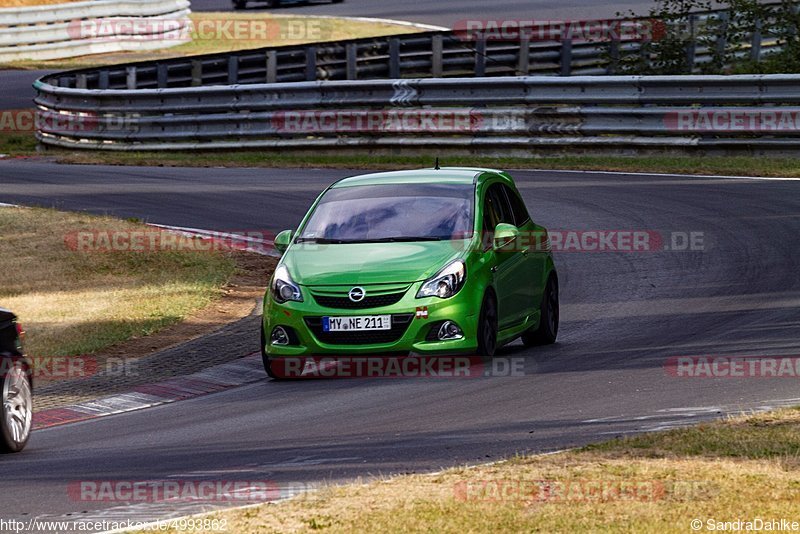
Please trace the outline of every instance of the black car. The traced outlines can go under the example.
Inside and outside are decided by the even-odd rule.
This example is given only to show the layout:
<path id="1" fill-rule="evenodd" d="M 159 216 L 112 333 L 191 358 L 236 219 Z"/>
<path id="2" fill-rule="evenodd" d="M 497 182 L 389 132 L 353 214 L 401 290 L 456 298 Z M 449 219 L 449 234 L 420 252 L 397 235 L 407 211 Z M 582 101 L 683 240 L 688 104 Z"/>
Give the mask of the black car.
<path id="1" fill-rule="evenodd" d="M 303 3 L 308 3 L 308 0 L 254 0 L 257 2 L 262 2 L 266 3 L 267 7 L 272 8 L 276 8 L 285 5 Z M 233 0 L 233 4 L 235 9 L 245 9 L 248 2 L 248 0 Z M 329 0 L 333 3 L 340 3 L 345 0 Z"/>
<path id="2" fill-rule="evenodd" d="M 30 436 L 32 424 L 32 392 L 33 388 L 31 367 L 23 352 L 22 343 L 24 332 L 14 313 L 0 307 L 0 379 L 0 390 L 3 408 L 0 418 L 0 452 L 20 452 L 25 446 Z"/>

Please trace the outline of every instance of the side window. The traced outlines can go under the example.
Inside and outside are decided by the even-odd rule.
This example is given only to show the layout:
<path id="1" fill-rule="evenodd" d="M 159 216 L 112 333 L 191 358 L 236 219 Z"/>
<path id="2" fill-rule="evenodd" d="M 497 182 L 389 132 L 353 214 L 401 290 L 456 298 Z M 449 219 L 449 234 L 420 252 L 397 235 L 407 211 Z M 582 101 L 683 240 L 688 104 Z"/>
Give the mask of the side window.
<path id="1" fill-rule="evenodd" d="M 513 215 L 506 196 L 502 190 L 502 184 L 492 184 L 485 193 L 484 202 L 484 228 L 486 231 L 493 232 L 497 224 L 501 223 L 507 223 L 514 224 Z"/>
<path id="2" fill-rule="evenodd" d="M 502 189 L 504 190 L 509 201 L 510 207 L 513 217 L 515 226 L 521 227 L 529 221 L 530 217 L 523 201 L 518 194 L 506 185 L 501 185 Z"/>

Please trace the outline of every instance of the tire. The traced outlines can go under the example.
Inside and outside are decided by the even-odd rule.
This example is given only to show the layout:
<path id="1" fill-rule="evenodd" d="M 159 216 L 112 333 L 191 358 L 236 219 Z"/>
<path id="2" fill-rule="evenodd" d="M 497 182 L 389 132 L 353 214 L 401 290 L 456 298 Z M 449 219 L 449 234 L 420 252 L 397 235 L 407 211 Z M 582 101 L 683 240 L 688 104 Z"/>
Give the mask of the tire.
<path id="1" fill-rule="evenodd" d="M 18 452 L 24 449 L 30 436 L 32 424 L 32 389 L 29 375 L 30 369 L 21 359 L 12 361 L 3 361 L 3 367 L 2 384 L 0 384 L 0 393 L 2 400 L 2 413 L 0 413 L 0 452 Z"/>
<path id="2" fill-rule="evenodd" d="M 540 319 L 538 327 L 526 332 L 521 336 L 524 346 L 536 346 L 552 344 L 556 342 L 559 324 L 559 310 L 558 281 L 555 275 L 551 274 L 548 280 L 540 305 Z"/>
<path id="3" fill-rule="evenodd" d="M 479 316 L 477 333 L 478 341 L 478 355 L 486 357 L 493 357 L 497 348 L 498 323 L 497 308 L 497 303 L 493 292 L 487 291 L 482 302 L 481 309 Z"/>
<path id="4" fill-rule="evenodd" d="M 269 378 L 274 379 L 281 379 L 273 372 L 270 360 L 266 351 L 266 340 L 263 323 L 261 323 L 259 328 L 260 330 L 260 347 L 262 358 L 263 365 L 266 372 Z"/>
<path id="5" fill-rule="evenodd" d="M 233 0 L 233 3 L 234 9 L 241 10 L 245 9 L 247 4 L 247 0 Z"/>
<path id="6" fill-rule="evenodd" d="M 280 7 L 281 3 L 281 0 L 268 0 L 267 3 L 267 7 L 270 8 L 276 8 Z"/>

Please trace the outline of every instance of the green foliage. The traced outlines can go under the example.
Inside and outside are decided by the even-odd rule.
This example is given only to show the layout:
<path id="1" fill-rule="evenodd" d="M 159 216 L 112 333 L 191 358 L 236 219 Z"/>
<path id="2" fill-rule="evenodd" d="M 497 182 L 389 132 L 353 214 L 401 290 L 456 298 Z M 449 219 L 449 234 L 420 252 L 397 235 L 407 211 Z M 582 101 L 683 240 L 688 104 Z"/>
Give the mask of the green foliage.
<path id="1" fill-rule="evenodd" d="M 763 4 L 756 0 L 722 0 L 713 6 L 709 0 L 658 0 L 656 6 L 650 9 L 646 16 L 628 15 L 650 22 L 656 30 L 652 41 L 643 43 L 638 53 L 623 54 L 616 62 L 615 74 L 660 75 L 699 74 L 791 73 L 800 72 L 800 10 L 796 0 L 783 0 L 776 4 Z M 775 40 L 782 49 L 778 51 L 766 51 L 756 54 L 751 45 L 758 34 Z M 697 15 L 712 8 L 725 10 L 705 17 Z M 703 50 L 706 61 L 695 61 Z"/>

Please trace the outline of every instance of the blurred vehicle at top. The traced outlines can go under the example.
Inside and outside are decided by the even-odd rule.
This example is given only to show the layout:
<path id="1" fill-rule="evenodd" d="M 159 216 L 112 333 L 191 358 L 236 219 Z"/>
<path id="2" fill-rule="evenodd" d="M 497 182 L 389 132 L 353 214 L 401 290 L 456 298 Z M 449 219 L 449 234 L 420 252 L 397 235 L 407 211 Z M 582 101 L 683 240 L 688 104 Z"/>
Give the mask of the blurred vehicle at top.
<path id="1" fill-rule="evenodd" d="M 267 7 L 272 8 L 276 8 L 285 5 L 306 3 L 310 2 L 307 0 L 256 0 L 256 2 L 262 3 L 266 3 Z M 233 0 L 233 5 L 235 9 L 245 9 L 248 3 L 248 0 Z M 330 0 L 330 3 L 341 3 L 345 0 Z"/>

